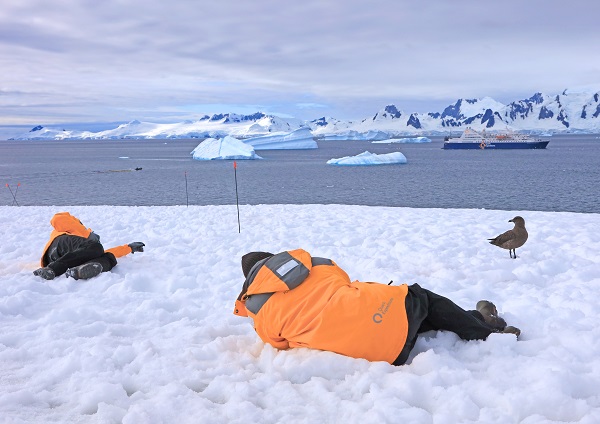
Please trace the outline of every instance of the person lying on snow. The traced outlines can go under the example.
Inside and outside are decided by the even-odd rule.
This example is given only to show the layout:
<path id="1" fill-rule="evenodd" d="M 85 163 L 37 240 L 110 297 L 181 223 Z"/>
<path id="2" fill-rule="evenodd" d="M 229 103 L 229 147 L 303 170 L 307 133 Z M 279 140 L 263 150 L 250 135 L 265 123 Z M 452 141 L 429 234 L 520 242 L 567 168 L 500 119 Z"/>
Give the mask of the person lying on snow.
<path id="1" fill-rule="evenodd" d="M 251 317 L 256 331 L 262 340 L 276 348 L 305 347 L 335 352 L 347 356 L 375 361 L 386 361 L 394 365 L 401 365 L 406 362 L 419 334 L 431 330 L 444 330 L 454 332 L 463 340 L 484 340 L 492 333 L 506 333 L 520 336 L 520 329 L 508 325 L 498 314 L 494 304 L 486 300 L 478 301 L 476 310 L 466 311 L 444 297 L 422 288 L 418 284 L 393 286 L 377 283 L 353 281 L 333 260 L 312 256 L 304 250 L 298 249 L 275 254 L 264 252 L 251 252 L 242 257 L 242 268 L 245 279 L 242 290 L 235 303 L 234 314 Z"/>
<path id="2" fill-rule="evenodd" d="M 44 248 L 41 260 L 41 267 L 33 272 L 34 275 L 39 276 L 47 280 L 51 280 L 63 274 L 76 280 L 93 278 L 103 272 L 110 271 L 117 263 L 116 258 L 124 256 L 130 253 L 143 252 L 145 244 L 141 242 L 135 242 L 112 248 L 105 251 L 100 241 L 100 237 L 89 228 L 85 227 L 79 219 L 67 212 L 61 212 L 54 215 L 50 222 L 53 228 L 50 239 Z"/>

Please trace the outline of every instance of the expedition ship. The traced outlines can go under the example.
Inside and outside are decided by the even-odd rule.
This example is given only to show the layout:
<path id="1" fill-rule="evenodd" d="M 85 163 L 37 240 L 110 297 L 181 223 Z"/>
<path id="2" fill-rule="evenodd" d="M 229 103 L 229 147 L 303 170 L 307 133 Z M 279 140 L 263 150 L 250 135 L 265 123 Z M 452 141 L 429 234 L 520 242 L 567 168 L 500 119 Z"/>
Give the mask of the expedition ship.
<path id="1" fill-rule="evenodd" d="M 535 139 L 528 135 L 514 132 L 492 133 L 488 133 L 484 130 L 480 132 L 476 131 L 469 127 L 467 127 L 461 136 L 457 138 L 446 137 L 444 141 L 444 149 L 545 149 L 550 140 Z"/>

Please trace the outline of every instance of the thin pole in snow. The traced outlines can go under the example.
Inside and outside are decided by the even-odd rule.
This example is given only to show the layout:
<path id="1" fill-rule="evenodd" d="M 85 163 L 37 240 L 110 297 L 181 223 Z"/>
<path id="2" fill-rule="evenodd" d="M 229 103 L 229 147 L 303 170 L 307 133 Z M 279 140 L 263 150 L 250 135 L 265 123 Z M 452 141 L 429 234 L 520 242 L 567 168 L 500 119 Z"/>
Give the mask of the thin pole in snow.
<path id="1" fill-rule="evenodd" d="M 237 164 L 235 160 L 234 160 L 233 164 L 234 170 L 235 185 L 236 191 L 236 204 L 237 208 L 238 228 L 238 232 L 241 233 L 240 217 L 239 210 L 239 200 L 238 195 L 237 176 Z"/>
<path id="2" fill-rule="evenodd" d="M 190 206 L 189 205 L 188 188 L 187 175 L 187 171 L 184 171 L 185 181 L 186 199 L 186 207 Z"/>
<path id="3" fill-rule="evenodd" d="M 8 183 L 6 183 L 6 186 L 9 190 L 13 198 L 12 206 L 13 205 L 14 207 L 15 203 L 17 206 L 20 206 L 17 201 L 16 196 L 17 191 L 18 193 L 18 188 L 20 185 L 20 183 L 18 183 L 17 188 L 13 194 L 13 192 Z"/>
<path id="4" fill-rule="evenodd" d="M 17 196 L 18 190 L 21 184 L 19 183 L 18 182 L 17 187 L 15 191 L 15 196 L 13 197 L 15 197 L 14 201 L 15 199 L 15 202 L 17 202 L 16 198 Z M 18 203 L 17 204 L 18 206 Z"/>

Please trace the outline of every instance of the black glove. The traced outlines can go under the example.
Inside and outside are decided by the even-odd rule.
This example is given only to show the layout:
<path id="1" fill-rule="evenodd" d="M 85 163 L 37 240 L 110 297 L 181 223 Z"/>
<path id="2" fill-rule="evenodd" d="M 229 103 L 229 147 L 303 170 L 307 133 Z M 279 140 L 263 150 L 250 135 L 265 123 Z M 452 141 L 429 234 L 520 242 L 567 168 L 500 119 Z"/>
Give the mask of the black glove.
<path id="1" fill-rule="evenodd" d="M 139 252 L 143 252 L 145 244 L 141 242 L 134 242 L 127 245 L 132 249 L 132 253 Z"/>
<path id="2" fill-rule="evenodd" d="M 97 242 L 100 242 L 100 236 L 96 234 L 96 233 L 92 231 L 88 237 L 89 240 Z"/>

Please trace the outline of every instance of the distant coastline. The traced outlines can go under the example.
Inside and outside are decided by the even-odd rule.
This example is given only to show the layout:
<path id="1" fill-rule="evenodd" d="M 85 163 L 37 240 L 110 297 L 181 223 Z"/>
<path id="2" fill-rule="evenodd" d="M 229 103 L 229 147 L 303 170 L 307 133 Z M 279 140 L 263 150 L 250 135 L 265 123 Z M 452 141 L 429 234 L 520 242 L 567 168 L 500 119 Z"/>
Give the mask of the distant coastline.
<path id="1" fill-rule="evenodd" d="M 125 122 L 42 125 L 38 123 L 16 133 L 23 125 L 10 127 L 16 131 L 11 135 L 6 133 L 10 126 L 0 126 L 0 138 L 23 140 L 40 139 L 161 139 L 223 137 L 228 135 L 238 138 L 253 137 L 275 133 L 288 133 L 301 128 L 309 128 L 316 138 L 378 132 L 385 134 L 389 138 L 404 136 L 444 136 L 459 135 L 467 126 L 476 130 L 497 131 L 508 130 L 542 135 L 563 134 L 600 134 L 600 92 L 571 92 L 565 89 L 561 94 L 546 95 L 539 92 L 527 99 L 514 101 L 506 105 L 487 97 L 480 99 L 459 99 L 440 112 L 408 113 L 400 110 L 393 104 L 387 105 L 371 116 L 358 120 L 346 120 L 330 117 L 322 117 L 311 120 L 303 120 L 258 112 L 248 115 L 229 113 L 219 113 L 171 123 L 163 123 L 135 120 Z"/>

